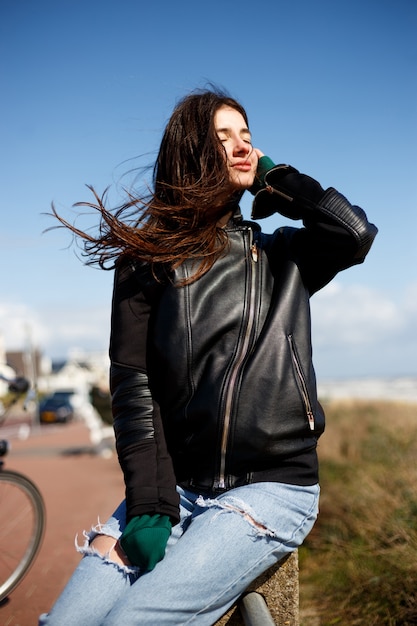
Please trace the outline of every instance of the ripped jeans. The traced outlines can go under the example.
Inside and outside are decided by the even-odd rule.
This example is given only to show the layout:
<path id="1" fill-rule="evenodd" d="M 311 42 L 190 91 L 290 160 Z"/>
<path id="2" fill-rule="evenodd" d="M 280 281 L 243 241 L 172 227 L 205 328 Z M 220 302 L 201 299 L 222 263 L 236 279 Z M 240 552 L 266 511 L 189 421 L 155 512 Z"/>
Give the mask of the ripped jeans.
<path id="1" fill-rule="evenodd" d="M 143 574 L 134 567 L 130 568 L 118 565 L 89 548 L 89 543 L 96 534 L 105 534 L 118 539 L 125 526 L 125 503 L 121 504 L 106 524 L 100 525 L 87 534 L 85 546 L 78 549 L 85 554 L 68 584 L 50 612 L 40 617 L 39 626 L 155 626 L 195 624 L 199 626 L 213 625 L 234 603 L 250 583 L 262 573 L 301 544 L 313 526 L 318 512 L 319 485 L 303 486 L 263 482 L 236 488 L 220 495 L 202 496 L 179 488 L 181 521 L 173 527 L 164 559 L 151 571 Z"/>

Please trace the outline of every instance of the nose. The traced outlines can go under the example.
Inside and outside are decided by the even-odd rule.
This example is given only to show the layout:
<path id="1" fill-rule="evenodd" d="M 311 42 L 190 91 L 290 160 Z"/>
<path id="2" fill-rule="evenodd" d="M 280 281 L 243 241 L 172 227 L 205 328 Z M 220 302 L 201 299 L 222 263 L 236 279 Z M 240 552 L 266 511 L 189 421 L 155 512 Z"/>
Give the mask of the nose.
<path id="1" fill-rule="evenodd" d="M 233 148 L 233 152 L 234 156 L 238 156 L 247 155 L 252 151 L 252 145 L 238 136 L 235 141 Z"/>

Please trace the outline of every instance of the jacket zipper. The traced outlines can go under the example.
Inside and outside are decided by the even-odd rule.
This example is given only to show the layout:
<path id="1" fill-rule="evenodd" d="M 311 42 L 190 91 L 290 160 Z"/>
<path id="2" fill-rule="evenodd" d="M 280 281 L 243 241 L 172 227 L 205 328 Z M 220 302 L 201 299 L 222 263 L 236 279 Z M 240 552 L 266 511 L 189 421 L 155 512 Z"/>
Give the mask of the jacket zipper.
<path id="1" fill-rule="evenodd" d="M 256 275 L 252 263 L 248 263 L 248 270 L 250 274 L 248 282 L 250 291 L 248 299 L 249 303 L 249 308 L 246 321 L 246 327 L 241 348 L 237 357 L 230 375 L 226 396 L 223 429 L 221 443 L 219 480 L 215 484 L 215 488 L 220 489 L 226 489 L 225 477 L 227 445 L 230 427 L 233 402 L 236 382 L 244 361 L 247 355 L 254 324 L 255 312 L 255 281 Z M 256 243 L 253 239 L 253 234 L 251 229 L 249 229 L 251 258 L 253 263 L 257 263 L 258 259 L 258 251 Z"/>
<path id="2" fill-rule="evenodd" d="M 296 371 L 300 385 L 300 388 L 304 403 L 308 421 L 310 429 L 314 431 L 315 425 L 314 416 L 311 405 L 308 393 L 307 386 L 295 349 L 293 335 L 289 334 L 288 337 L 291 349 L 292 358 Z"/>

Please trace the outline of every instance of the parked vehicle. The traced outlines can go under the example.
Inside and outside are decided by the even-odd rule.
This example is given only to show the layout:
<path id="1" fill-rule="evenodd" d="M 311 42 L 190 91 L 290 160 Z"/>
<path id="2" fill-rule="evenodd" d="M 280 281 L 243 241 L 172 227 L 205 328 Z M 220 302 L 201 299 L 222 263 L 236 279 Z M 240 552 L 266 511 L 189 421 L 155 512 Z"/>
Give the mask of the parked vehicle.
<path id="1" fill-rule="evenodd" d="M 39 419 L 41 423 L 66 423 L 71 421 L 74 417 L 74 408 L 73 399 L 75 395 L 74 391 L 56 391 L 39 402 Z"/>

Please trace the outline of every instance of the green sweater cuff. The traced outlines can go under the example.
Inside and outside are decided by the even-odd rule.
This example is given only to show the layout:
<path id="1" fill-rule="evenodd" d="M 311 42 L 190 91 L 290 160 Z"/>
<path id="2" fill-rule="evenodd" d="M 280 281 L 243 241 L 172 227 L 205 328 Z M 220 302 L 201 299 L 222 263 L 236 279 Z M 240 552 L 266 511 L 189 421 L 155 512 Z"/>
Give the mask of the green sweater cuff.
<path id="1" fill-rule="evenodd" d="M 273 168 L 275 164 L 269 156 L 263 156 L 259 159 L 258 163 L 256 176 L 254 182 L 252 186 L 249 190 L 251 194 L 256 195 L 257 192 L 264 188 L 264 178 L 267 172 Z"/>

